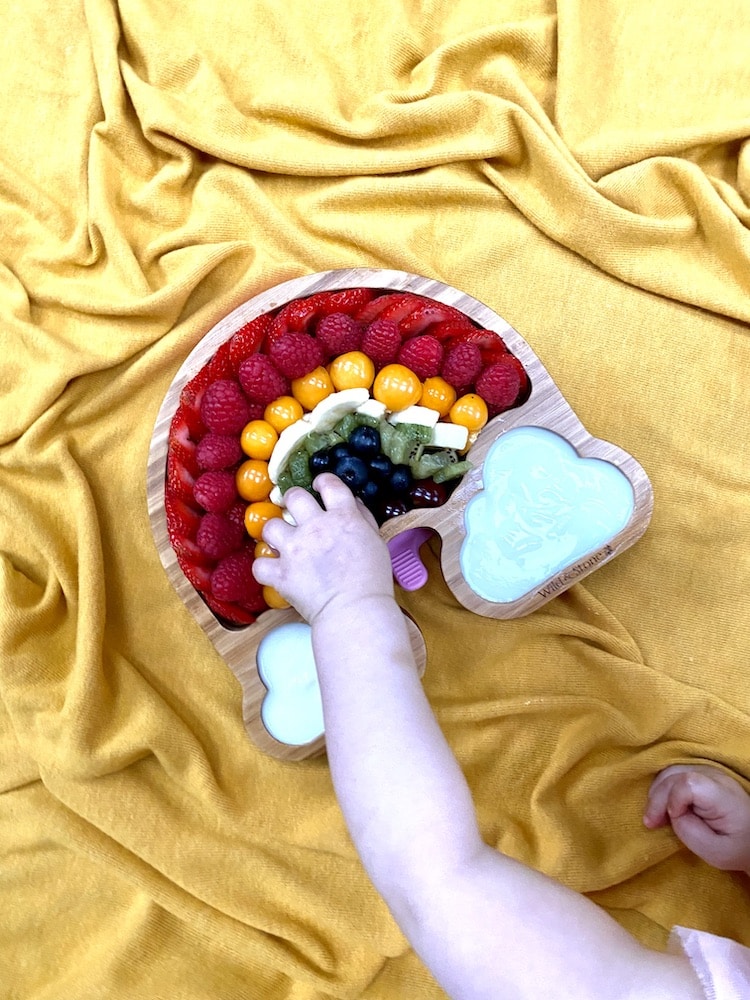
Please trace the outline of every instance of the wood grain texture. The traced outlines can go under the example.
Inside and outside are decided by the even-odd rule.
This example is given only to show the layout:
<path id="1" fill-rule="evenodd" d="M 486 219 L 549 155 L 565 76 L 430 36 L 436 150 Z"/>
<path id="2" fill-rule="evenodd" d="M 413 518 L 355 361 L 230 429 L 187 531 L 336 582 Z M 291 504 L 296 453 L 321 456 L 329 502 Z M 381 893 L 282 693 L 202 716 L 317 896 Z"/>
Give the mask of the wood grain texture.
<path id="1" fill-rule="evenodd" d="M 480 301 L 441 282 L 406 272 L 355 267 L 296 278 L 263 292 L 235 309 L 214 326 L 190 353 L 174 377 L 157 416 L 150 446 L 147 476 L 148 509 L 154 539 L 163 567 L 181 599 L 237 678 L 242 688 L 244 724 L 250 737 L 261 750 L 280 758 L 297 761 L 323 752 L 324 738 L 299 747 L 279 743 L 264 728 L 260 710 L 266 691 L 257 671 L 256 652 L 261 640 L 273 627 L 301 619 L 293 609 L 266 611 L 253 626 L 229 630 L 218 621 L 183 574 L 168 538 L 164 502 L 164 485 L 169 429 L 183 386 L 203 368 L 221 344 L 252 319 L 289 302 L 322 291 L 359 287 L 409 291 L 451 305 L 485 328 L 498 334 L 526 369 L 533 388 L 524 404 L 493 419 L 481 432 L 468 456 L 473 466 L 442 508 L 414 510 L 383 525 L 380 533 L 387 540 L 409 527 L 430 526 L 442 537 L 441 565 L 447 583 L 458 600 L 470 610 L 487 617 L 510 618 L 528 614 L 633 544 L 647 528 L 654 500 L 648 476 L 636 460 L 621 448 L 592 436 L 583 426 L 530 346 L 511 326 Z M 583 555 L 573 565 L 549 578 L 520 599 L 504 605 L 485 601 L 470 589 L 460 573 L 459 554 L 465 534 L 463 512 L 468 501 L 483 489 L 482 464 L 491 444 L 506 431 L 519 426 L 547 427 L 568 441 L 583 458 L 599 458 L 616 466 L 630 481 L 634 496 L 634 510 L 626 526 L 612 538 L 593 564 Z M 424 641 L 416 625 L 410 621 L 412 643 L 421 671 L 426 659 Z"/>

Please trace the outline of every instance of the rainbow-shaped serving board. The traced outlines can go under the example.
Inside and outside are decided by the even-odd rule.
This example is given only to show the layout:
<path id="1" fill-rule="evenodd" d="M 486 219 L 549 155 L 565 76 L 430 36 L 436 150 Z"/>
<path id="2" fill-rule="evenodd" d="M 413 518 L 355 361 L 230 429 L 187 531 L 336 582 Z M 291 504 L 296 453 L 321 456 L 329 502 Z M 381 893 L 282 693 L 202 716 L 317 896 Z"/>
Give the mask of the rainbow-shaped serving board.
<path id="1" fill-rule="evenodd" d="M 441 536 L 440 563 L 446 583 L 461 605 L 482 616 L 507 619 L 530 613 L 606 563 L 637 541 L 646 529 L 652 513 L 654 493 L 641 465 L 623 449 L 589 434 L 533 351 L 519 333 L 485 304 L 442 282 L 400 271 L 358 268 L 324 272 L 288 281 L 263 292 L 234 309 L 202 338 L 177 372 L 158 413 L 150 446 L 147 487 L 150 522 L 161 561 L 176 591 L 243 687 L 243 721 L 249 736 L 261 750 L 283 759 L 300 760 L 322 752 L 326 743 L 308 626 L 293 609 L 266 610 L 249 626 L 234 629 L 215 616 L 185 576 L 168 538 L 164 498 L 169 429 L 183 389 L 236 331 L 255 318 L 315 293 L 359 287 L 415 293 L 456 308 L 480 327 L 495 332 L 524 367 L 532 386 L 525 401 L 488 421 L 466 455 L 472 466 L 442 507 L 415 509 L 385 522 L 380 531 L 394 553 L 416 528 L 404 561 L 396 564 L 396 577 L 407 586 L 423 581 L 415 549 L 430 531 Z M 425 644 L 416 623 L 408 619 L 413 648 L 421 670 L 425 669 Z"/>

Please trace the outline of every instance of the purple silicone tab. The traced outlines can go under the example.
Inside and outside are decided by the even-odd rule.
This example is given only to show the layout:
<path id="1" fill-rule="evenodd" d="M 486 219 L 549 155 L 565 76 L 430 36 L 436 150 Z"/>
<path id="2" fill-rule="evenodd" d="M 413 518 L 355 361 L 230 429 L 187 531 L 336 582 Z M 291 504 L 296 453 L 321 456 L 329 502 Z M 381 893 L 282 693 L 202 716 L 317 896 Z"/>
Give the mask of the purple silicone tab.
<path id="1" fill-rule="evenodd" d="M 432 534 L 431 529 L 418 527 L 405 530 L 387 542 L 391 559 L 393 574 L 396 581 L 403 589 L 411 591 L 419 589 L 427 582 L 428 572 L 419 555 L 419 548 Z"/>

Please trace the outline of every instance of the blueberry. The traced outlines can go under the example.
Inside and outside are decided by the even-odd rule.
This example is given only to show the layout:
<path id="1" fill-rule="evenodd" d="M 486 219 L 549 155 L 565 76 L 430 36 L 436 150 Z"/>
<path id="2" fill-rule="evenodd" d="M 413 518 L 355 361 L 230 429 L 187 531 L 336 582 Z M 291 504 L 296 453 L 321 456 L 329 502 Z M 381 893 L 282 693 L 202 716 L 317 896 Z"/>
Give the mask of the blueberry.
<path id="1" fill-rule="evenodd" d="M 370 473 L 377 481 L 385 481 L 389 480 L 392 471 L 394 467 L 390 459 L 385 454 L 380 454 L 370 459 L 369 464 Z"/>
<path id="2" fill-rule="evenodd" d="M 338 477 L 354 492 L 358 491 L 367 483 L 369 476 L 367 465 L 362 459 L 355 456 L 346 456 L 341 458 L 332 465 L 332 471 Z"/>
<path id="3" fill-rule="evenodd" d="M 350 457 L 352 453 L 347 443 L 341 443 L 336 445 L 335 445 L 330 449 L 331 463 L 333 466 L 339 460 Z"/>
<path id="4" fill-rule="evenodd" d="M 377 513 L 377 511 L 382 499 L 382 489 L 379 483 L 369 478 L 368 481 L 359 489 L 358 494 L 365 504 L 373 513 Z"/>
<path id="5" fill-rule="evenodd" d="M 312 454 L 309 459 L 309 466 L 310 472 L 313 477 L 323 472 L 329 471 L 331 467 L 331 456 L 329 450 L 322 450 Z"/>
<path id="6" fill-rule="evenodd" d="M 408 491 L 413 483 L 413 479 L 410 468 L 405 465 L 398 465 L 394 467 L 389 479 L 389 485 L 391 490 L 395 493 L 402 493 Z"/>
<path id="7" fill-rule="evenodd" d="M 379 454 L 381 446 L 381 441 L 379 432 L 375 428 L 364 425 L 356 427 L 352 431 L 348 439 L 348 445 L 351 450 L 352 454 L 362 458 L 369 459 Z"/>

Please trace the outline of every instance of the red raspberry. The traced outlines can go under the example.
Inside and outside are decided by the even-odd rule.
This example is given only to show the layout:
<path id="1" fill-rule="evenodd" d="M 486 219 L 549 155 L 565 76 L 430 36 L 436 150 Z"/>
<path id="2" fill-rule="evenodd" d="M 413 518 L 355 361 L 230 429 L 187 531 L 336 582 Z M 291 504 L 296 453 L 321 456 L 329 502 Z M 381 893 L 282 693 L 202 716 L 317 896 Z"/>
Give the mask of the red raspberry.
<path id="1" fill-rule="evenodd" d="M 260 610 L 265 607 L 261 585 L 257 583 L 252 573 L 254 554 L 250 547 L 226 556 L 220 561 L 211 575 L 211 592 L 218 601 L 237 603 L 248 609 Z"/>
<path id="2" fill-rule="evenodd" d="M 201 418 L 209 430 L 218 434 L 230 434 L 239 433 L 250 419 L 248 402 L 237 382 L 226 379 L 220 379 L 206 388 L 201 405 Z"/>
<path id="3" fill-rule="evenodd" d="M 444 379 L 459 392 L 465 391 L 474 381 L 480 373 L 482 366 L 482 362 L 480 350 L 476 345 L 468 343 L 458 343 L 448 349 L 443 362 L 441 374 Z"/>
<path id="4" fill-rule="evenodd" d="M 243 454 L 238 437 L 233 436 L 212 434 L 208 433 L 197 446 L 196 455 L 199 467 L 204 470 L 219 470 L 228 468 L 241 460 Z"/>
<path id="5" fill-rule="evenodd" d="M 509 354 L 484 369 L 476 380 L 476 391 L 486 402 L 490 411 L 494 414 L 507 409 L 514 405 L 520 394 L 525 376 L 521 363 Z"/>
<path id="6" fill-rule="evenodd" d="M 239 526 L 244 531 L 244 518 L 247 504 L 239 500 L 232 505 L 226 513 L 228 519 Z"/>
<path id="7" fill-rule="evenodd" d="M 271 359 L 282 375 L 291 380 L 303 377 L 322 364 L 323 356 L 320 344 L 311 336 L 305 333 L 287 332 L 272 343 L 269 351 Z"/>
<path id="8" fill-rule="evenodd" d="M 388 364 L 396 361 L 402 341 L 397 325 L 394 321 L 377 319 L 366 328 L 362 338 L 361 349 L 373 362 L 376 368 L 381 368 Z"/>
<path id="9" fill-rule="evenodd" d="M 444 351 L 442 345 L 435 337 L 428 335 L 418 335 L 403 343 L 398 355 L 398 362 L 411 370 L 422 380 L 438 375 L 441 369 Z"/>
<path id="10" fill-rule="evenodd" d="M 195 501 L 208 512 L 217 513 L 225 513 L 235 501 L 237 494 L 234 474 L 224 471 L 206 471 L 195 482 L 193 490 Z"/>
<path id="11" fill-rule="evenodd" d="M 362 330 L 360 325 L 348 315 L 338 312 L 324 317 L 317 326 L 316 337 L 326 354 L 333 356 L 349 352 L 360 350 L 362 339 Z"/>
<path id="12" fill-rule="evenodd" d="M 255 354 L 242 362 L 239 369 L 239 380 L 250 402 L 266 405 L 281 396 L 289 394 L 290 388 L 288 381 L 275 366 L 268 356 L 260 354 Z"/>
<path id="13" fill-rule="evenodd" d="M 215 513 L 206 513 L 202 518 L 196 534 L 196 541 L 201 550 L 210 557 L 218 560 L 237 550 L 241 546 L 244 535 L 244 529 L 224 515 Z"/>

